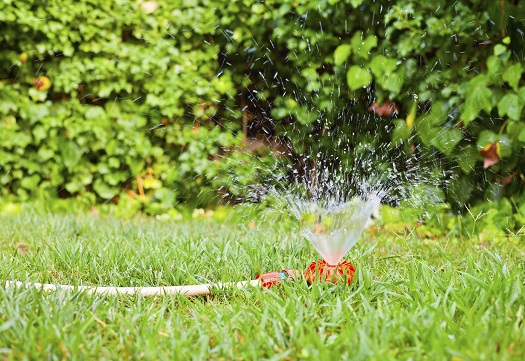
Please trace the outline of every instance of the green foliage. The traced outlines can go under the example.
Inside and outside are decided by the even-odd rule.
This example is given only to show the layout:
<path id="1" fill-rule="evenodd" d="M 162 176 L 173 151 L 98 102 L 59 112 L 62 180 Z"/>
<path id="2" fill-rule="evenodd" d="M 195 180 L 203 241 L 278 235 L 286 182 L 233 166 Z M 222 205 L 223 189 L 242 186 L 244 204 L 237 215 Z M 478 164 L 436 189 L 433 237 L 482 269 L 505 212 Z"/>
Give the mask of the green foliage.
<path id="1" fill-rule="evenodd" d="M 504 197 L 510 199 L 514 214 L 519 212 L 525 179 L 525 125 L 523 113 L 525 94 L 521 49 L 525 46 L 520 28 L 525 12 L 525 3 L 512 1 L 479 3 L 475 2 L 397 0 L 386 5 L 381 2 L 330 1 L 326 2 L 296 1 L 266 1 L 263 16 L 238 3 L 224 8 L 223 13 L 235 10 L 239 20 L 227 22 L 234 34 L 243 34 L 226 46 L 227 51 L 236 55 L 228 58 L 234 75 L 241 74 L 247 61 L 252 69 L 247 86 L 251 89 L 269 89 L 264 83 L 268 80 L 255 74 L 277 75 L 274 79 L 290 78 L 290 82 L 278 82 L 258 105 L 262 110 L 273 98 L 271 114 L 278 122 L 274 129 L 290 140 L 296 151 L 317 154 L 320 150 L 346 160 L 352 170 L 353 159 L 364 155 L 358 150 L 368 147 L 372 149 L 389 142 L 389 154 L 415 154 L 423 161 L 429 161 L 448 175 L 442 187 L 453 210 L 466 212 L 466 204 L 471 206 L 481 201 L 497 202 Z M 387 99 L 395 101 L 399 110 L 398 119 L 371 119 L 367 109 L 374 100 L 380 103 Z M 498 156 L 490 167 L 484 168 L 484 148 L 490 144 L 479 145 L 485 131 L 493 132 Z M 260 29 L 261 18 L 271 19 L 271 27 Z M 292 108 L 286 99 L 296 93 Z M 342 136 L 345 147 L 335 140 Z M 497 187 L 502 188 L 498 193 L 490 192 Z M 257 62 L 253 58 L 271 60 Z"/>
<path id="2" fill-rule="evenodd" d="M 264 150 L 257 154 L 246 150 L 242 139 L 267 135 L 291 146 L 294 154 L 307 154 L 310 161 L 320 153 L 342 160 L 351 170 L 357 159 L 383 146 L 388 156 L 375 167 L 380 170 L 400 153 L 430 161 L 450 176 L 443 185 L 446 200 L 458 211 L 481 200 L 510 200 L 514 214 L 519 214 L 525 179 L 525 88 L 521 30 L 525 9 L 523 1 L 477 2 L 398 0 L 392 2 L 280 0 L 219 2 L 214 0 L 158 1 L 154 9 L 142 2 L 67 1 L 55 4 L 33 1 L 7 1 L 0 4 L 0 30 L 3 48 L 0 58 L 0 180 L 3 195 L 13 194 L 23 201 L 37 192 L 63 196 L 95 194 L 99 201 L 128 201 L 157 214 L 184 200 L 204 207 L 219 194 L 231 200 L 245 197 L 248 185 L 261 181 L 276 161 Z M 395 102 L 398 112 L 382 118 L 369 114 L 369 105 L 389 99 Z M 487 170 L 484 166 L 485 151 L 493 142 L 498 152 Z M 490 192 L 499 184 L 502 191 Z"/>
<path id="3" fill-rule="evenodd" d="M 100 201 L 131 202 L 155 214 L 164 212 L 180 201 L 190 200 L 195 205 L 217 202 L 217 188 L 231 198 L 243 196 L 242 186 L 255 182 L 259 167 L 252 160 L 258 155 L 243 151 L 240 121 L 226 112 L 222 105 L 223 99 L 232 97 L 237 93 L 229 72 L 218 73 L 219 48 L 209 44 L 214 35 L 218 18 L 210 2 L 160 2 L 153 13 L 148 14 L 139 2 L 69 1 L 53 4 L 31 1 L 24 2 L 4 1 L 0 6 L 0 26 L 3 50 L 0 59 L 0 174 L 1 195 L 14 194 L 22 201 L 41 191 L 49 195 L 77 196 L 93 192 Z M 46 77 L 50 82 L 50 88 L 41 90 L 33 86 L 36 78 Z"/>

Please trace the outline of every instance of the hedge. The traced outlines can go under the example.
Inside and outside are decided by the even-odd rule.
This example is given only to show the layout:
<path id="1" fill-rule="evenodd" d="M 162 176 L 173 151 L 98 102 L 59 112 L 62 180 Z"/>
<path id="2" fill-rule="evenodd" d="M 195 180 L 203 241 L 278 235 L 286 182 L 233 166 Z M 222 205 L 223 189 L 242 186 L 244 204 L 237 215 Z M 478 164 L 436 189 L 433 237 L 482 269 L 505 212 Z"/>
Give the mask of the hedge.
<path id="1" fill-rule="evenodd" d="M 244 199 L 253 185 L 275 178 L 275 168 L 293 174 L 294 163 L 314 167 L 319 156 L 338 160 L 338 166 L 356 170 L 358 161 L 377 153 L 375 169 L 384 170 L 406 158 L 432 163 L 434 176 L 440 178 L 443 199 L 460 212 L 482 200 L 509 205 L 505 227 L 515 228 L 525 222 L 525 125 L 523 114 L 525 87 L 523 78 L 525 2 L 521 1 L 366 1 L 362 0 L 170 1 L 106 1 L 96 0 L 49 2 L 4 0 L 0 5 L 0 31 L 3 47 L 0 57 L 0 161 L 2 193 L 24 200 L 43 192 L 51 197 L 86 197 L 100 201 L 131 201 L 153 213 L 164 211 L 183 201 L 205 206 L 221 199 L 231 202 Z"/>

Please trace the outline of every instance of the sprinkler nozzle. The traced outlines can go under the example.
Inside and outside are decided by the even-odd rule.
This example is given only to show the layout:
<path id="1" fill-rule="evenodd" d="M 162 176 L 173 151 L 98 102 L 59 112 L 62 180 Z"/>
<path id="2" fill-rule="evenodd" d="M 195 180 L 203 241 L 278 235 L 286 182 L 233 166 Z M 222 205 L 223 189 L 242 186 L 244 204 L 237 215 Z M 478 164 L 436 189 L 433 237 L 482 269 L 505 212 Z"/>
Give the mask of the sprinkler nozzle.
<path id="1" fill-rule="evenodd" d="M 329 265 L 324 259 L 316 262 L 312 262 L 305 272 L 304 276 L 306 281 L 310 284 L 314 282 L 330 282 L 334 284 L 343 283 L 351 284 L 355 272 L 355 268 L 350 262 L 343 260 L 336 265 Z"/>
<path id="2" fill-rule="evenodd" d="M 261 281 L 261 285 L 265 288 L 271 288 L 272 286 L 280 284 L 283 281 L 289 280 L 300 277 L 301 273 L 296 270 L 284 270 L 280 272 L 271 272 L 257 275 L 256 278 Z"/>

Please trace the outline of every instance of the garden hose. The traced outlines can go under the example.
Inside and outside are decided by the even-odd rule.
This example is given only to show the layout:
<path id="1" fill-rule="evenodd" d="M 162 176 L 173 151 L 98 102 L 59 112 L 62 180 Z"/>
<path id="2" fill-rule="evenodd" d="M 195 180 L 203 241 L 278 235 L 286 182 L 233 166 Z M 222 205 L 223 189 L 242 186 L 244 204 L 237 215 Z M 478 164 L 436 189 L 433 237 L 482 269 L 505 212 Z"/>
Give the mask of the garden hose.
<path id="1" fill-rule="evenodd" d="M 326 261 L 322 260 L 316 262 L 312 262 L 303 275 L 300 271 L 294 270 L 284 270 L 280 272 L 271 272 L 257 275 L 256 279 L 247 281 L 210 284 L 175 286 L 145 287 L 123 287 L 101 286 L 68 285 L 30 282 L 10 281 L 5 281 L 5 288 L 35 288 L 39 290 L 47 292 L 64 291 L 77 291 L 84 292 L 88 294 L 100 294 L 113 296 L 122 295 L 136 295 L 147 296 L 180 294 L 189 297 L 211 295 L 214 290 L 241 289 L 249 287 L 257 287 L 270 288 L 280 284 L 285 281 L 297 279 L 303 277 L 310 284 L 316 282 L 328 282 L 336 284 L 341 283 L 351 284 L 355 271 L 354 267 L 350 262 L 342 261 L 337 265 L 329 265 Z"/>
<path id="2" fill-rule="evenodd" d="M 269 288 L 282 282 L 297 277 L 301 273 L 294 270 L 285 270 L 281 272 L 272 272 L 258 275 L 256 279 L 248 281 L 207 284 L 176 286 L 144 287 L 128 287 L 94 286 L 70 285 L 42 283 L 13 281 L 7 281 L 4 288 L 35 288 L 39 290 L 48 292 L 61 291 L 76 291 L 85 292 L 88 294 L 99 294 L 115 296 L 120 295 L 136 295 L 147 296 L 180 294 L 186 296 L 200 296 L 211 295 L 213 290 L 234 289 L 242 289 L 248 287 L 260 287 Z"/>

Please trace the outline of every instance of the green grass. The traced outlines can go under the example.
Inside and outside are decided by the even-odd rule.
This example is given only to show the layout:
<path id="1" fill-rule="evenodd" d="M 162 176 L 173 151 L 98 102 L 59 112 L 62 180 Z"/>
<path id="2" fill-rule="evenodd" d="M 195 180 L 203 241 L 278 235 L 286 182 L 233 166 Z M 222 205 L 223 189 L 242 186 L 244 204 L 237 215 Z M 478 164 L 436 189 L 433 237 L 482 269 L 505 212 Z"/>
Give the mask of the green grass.
<path id="1" fill-rule="evenodd" d="M 384 231 L 365 234 L 347 258 L 357 265 L 356 279 L 351 286 L 317 285 L 310 287 L 304 282 L 288 283 L 279 288 L 220 291 L 209 297 L 191 298 L 176 296 L 143 298 L 136 296 L 111 297 L 73 292 L 43 293 L 34 289 L 5 289 L 0 281 L 0 359 L 159 359 L 292 360 L 301 358 L 316 360 L 525 360 L 525 271 L 524 244 L 519 241 L 480 246 L 477 242 L 451 239 L 431 240 L 417 238 L 412 231 L 406 238 Z M 42 282 L 121 286 L 156 285 L 177 285 L 251 279 L 258 273 L 286 269 L 305 269 L 310 262 L 319 258 L 310 247 L 291 227 L 266 225 L 252 231 L 246 222 L 222 225 L 206 221 L 173 223 L 144 219 L 125 220 L 91 216 L 38 215 L 25 212 L 17 216 L 3 216 L 0 220 L 0 280 L 23 280 Z"/>

